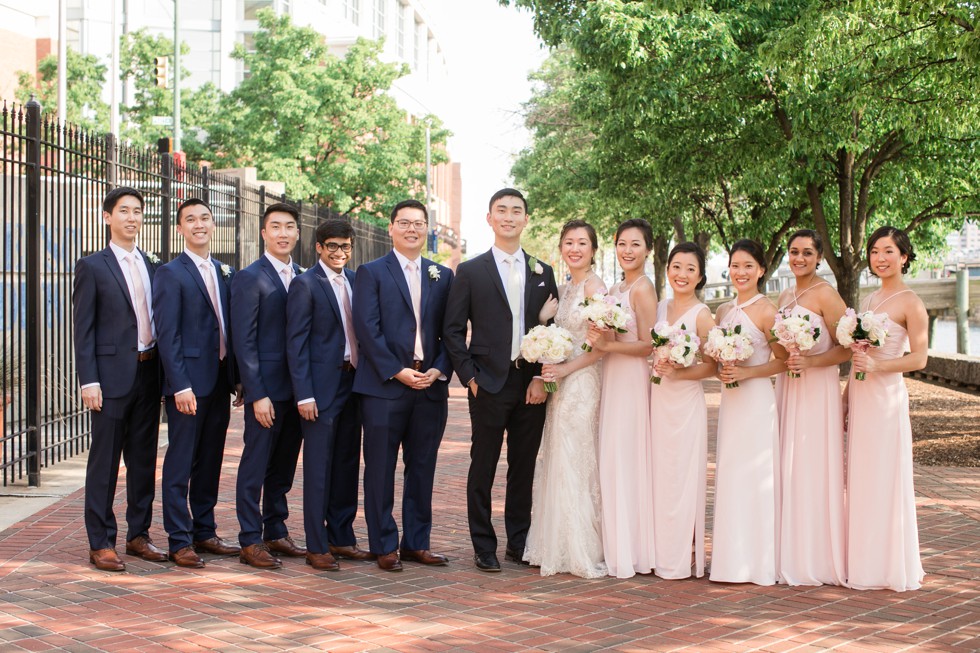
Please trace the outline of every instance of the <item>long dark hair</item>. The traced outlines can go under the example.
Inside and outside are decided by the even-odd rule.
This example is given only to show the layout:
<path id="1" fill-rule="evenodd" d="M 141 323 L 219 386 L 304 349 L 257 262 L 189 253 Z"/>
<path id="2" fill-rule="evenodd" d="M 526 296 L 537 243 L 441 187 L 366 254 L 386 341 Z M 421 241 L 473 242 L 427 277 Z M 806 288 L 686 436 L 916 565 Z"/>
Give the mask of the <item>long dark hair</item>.
<path id="1" fill-rule="evenodd" d="M 598 243 L 597 234 L 593 226 L 584 220 L 578 219 L 574 219 L 565 223 L 561 231 L 559 239 L 559 246 L 568 232 L 575 229 L 585 229 L 591 242 L 593 254 L 591 260 L 591 264 L 595 264 L 595 253 L 598 248 Z"/>
<path id="2" fill-rule="evenodd" d="M 732 255 L 738 251 L 743 251 L 749 254 L 759 265 L 763 270 L 763 272 L 767 271 L 767 266 L 765 260 L 765 254 L 763 248 L 757 241 L 749 239 L 741 239 L 734 243 L 729 252 L 729 260 L 728 265 L 731 266 Z M 764 275 L 757 281 L 757 288 L 760 293 L 764 291 Z"/>
<path id="3" fill-rule="evenodd" d="M 704 252 L 700 246 L 693 242 L 683 242 L 675 245 L 670 252 L 667 261 L 668 269 L 673 258 L 680 253 L 689 253 L 694 254 L 698 262 L 701 278 L 695 288 L 697 290 L 701 290 L 706 283 L 706 276 L 705 271 L 706 265 Z"/>
<path id="4" fill-rule="evenodd" d="M 876 242 L 883 237 L 888 237 L 892 239 L 901 254 L 905 255 L 907 259 L 901 270 L 902 274 L 907 273 L 912 263 L 916 258 L 910 239 L 906 232 L 893 226 L 886 225 L 881 227 L 874 231 L 868 239 L 866 247 L 866 260 L 870 273 L 877 276 L 870 264 L 871 251 Z"/>

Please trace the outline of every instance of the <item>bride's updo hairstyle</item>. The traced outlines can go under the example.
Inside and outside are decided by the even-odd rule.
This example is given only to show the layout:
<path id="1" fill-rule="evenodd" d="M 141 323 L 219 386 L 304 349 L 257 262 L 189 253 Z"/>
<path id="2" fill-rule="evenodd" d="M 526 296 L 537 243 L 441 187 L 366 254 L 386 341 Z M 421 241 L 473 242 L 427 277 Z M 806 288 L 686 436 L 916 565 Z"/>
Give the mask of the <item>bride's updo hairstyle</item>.
<path id="1" fill-rule="evenodd" d="M 565 237 L 568 232 L 577 229 L 585 229 L 591 242 L 593 255 L 592 254 L 591 264 L 595 264 L 595 254 L 598 248 L 598 243 L 597 234 L 593 226 L 584 220 L 578 219 L 574 219 L 565 223 L 561 231 L 559 241 L 559 249 Z"/>
<path id="2" fill-rule="evenodd" d="M 912 263 L 916 258 L 911 242 L 906 232 L 895 227 L 886 225 L 879 228 L 872 233 L 867 242 L 866 249 L 866 260 L 868 264 L 868 271 L 873 275 L 877 276 L 870 264 L 871 251 L 877 241 L 882 238 L 887 237 L 891 238 L 901 254 L 905 255 L 907 259 L 901 270 L 902 275 L 907 273 Z"/>
<path id="3" fill-rule="evenodd" d="M 695 290 L 701 290 L 705 285 L 707 281 L 705 271 L 706 265 L 704 252 L 700 246 L 693 242 L 684 242 L 676 244 L 669 254 L 667 262 L 668 268 L 672 260 L 677 254 L 684 253 L 694 254 L 698 262 L 699 272 L 701 279 L 695 286 Z"/>
<path id="4" fill-rule="evenodd" d="M 616 231 L 614 239 L 614 245 L 618 240 L 623 232 L 631 228 L 635 228 L 640 231 L 643 237 L 647 250 L 653 250 L 653 234 L 651 226 L 647 220 L 640 218 L 634 218 L 627 220 L 620 224 Z"/>
<path id="5" fill-rule="evenodd" d="M 728 265 L 731 266 L 731 258 L 734 253 L 738 251 L 743 251 L 749 254 L 758 264 L 763 269 L 763 274 L 757 282 L 757 288 L 760 293 L 764 292 L 765 280 L 765 273 L 767 269 L 763 247 L 757 241 L 749 239 L 742 239 L 735 242 L 731 248 L 729 255 Z"/>

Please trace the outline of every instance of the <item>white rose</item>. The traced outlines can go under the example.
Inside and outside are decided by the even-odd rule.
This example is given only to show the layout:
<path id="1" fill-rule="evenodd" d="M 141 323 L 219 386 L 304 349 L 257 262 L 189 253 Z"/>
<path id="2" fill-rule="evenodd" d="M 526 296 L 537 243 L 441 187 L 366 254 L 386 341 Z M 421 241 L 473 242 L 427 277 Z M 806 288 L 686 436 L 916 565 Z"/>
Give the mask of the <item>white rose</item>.
<path id="1" fill-rule="evenodd" d="M 797 342 L 798 346 L 801 351 L 805 351 L 810 349 L 814 346 L 815 342 L 812 334 L 804 332 L 800 334 L 797 338 Z"/>

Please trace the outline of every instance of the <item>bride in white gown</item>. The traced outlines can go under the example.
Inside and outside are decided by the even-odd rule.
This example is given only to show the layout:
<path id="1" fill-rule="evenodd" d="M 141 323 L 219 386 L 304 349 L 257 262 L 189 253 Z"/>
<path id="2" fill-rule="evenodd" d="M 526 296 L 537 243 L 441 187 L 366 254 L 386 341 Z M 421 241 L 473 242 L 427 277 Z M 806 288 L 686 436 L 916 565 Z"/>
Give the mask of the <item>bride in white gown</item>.
<path id="1" fill-rule="evenodd" d="M 544 366 L 542 372 L 545 380 L 558 380 L 558 390 L 548 398 L 546 420 L 535 472 L 532 499 L 532 519 L 523 560 L 540 567 L 541 576 L 568 573 L 585 578 L 603 578 L 607 573 L 602 550 L 601 515 L 597 460 L 598 405 L 600 394 L 600 351 L 585 352 L 581 347 L 588 331 L 588 322 L 582 317 L 579 305 L 585 297 L 607 289 L 592 269 L 593 256 L 597 248 L 597 238 L 592 226 L 582 220 L 572 220 L 564 226 L 560 239 L 561 255 L 571 274 L 571 280 L 560 288 L 556 322 L 571 333 L 575 344 L 571 358 L 564 363 Z"/>

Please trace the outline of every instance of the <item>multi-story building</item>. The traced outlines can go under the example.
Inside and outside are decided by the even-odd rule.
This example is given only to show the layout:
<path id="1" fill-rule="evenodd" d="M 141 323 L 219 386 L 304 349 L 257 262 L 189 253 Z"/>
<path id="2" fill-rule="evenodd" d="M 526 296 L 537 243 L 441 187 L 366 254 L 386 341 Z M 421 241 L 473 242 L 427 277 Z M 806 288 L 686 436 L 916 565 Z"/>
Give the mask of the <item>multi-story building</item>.
<path id="1" fill-rule="evenodd" d="M 190 53 L 182 58 L 181 65 L 191 73 L 181 86 L 192 88 L 210 82 L 228 93 L 248 74 L 241 61 L 229 57 L 236 42 L 248 48 L 258 30 L 257 11 L 266 8 L 290 15 L 296 25 L 310 26 L 323 34 L 331 53 L 341 56 L 359 38 L 384 39 L 383 60 L 407 64 L 410 73 L 396 81 L 391 92 L 411 120 L 420 120 L 429 114 L 440 115 L 448 87 L 448 71 L 444 52 L 422 0 L 200 0 L 193 2 L 180 0 L 180 39 L 190 47 Z M 57 46 L 57 0 L 38 0 L 25 9 L 23 0 L 0 0 L 0 71 L 0 98 L 13 99 L 19 69 L 36 73 L 37 62 Z M 94 54 L 108 63 L 111 55 L 112 11 L 113 0 L 67 0 L 68 46 L 84 54 Z M 460 164 L 450 163 L 432 167 L 432 206 L 444 242 L 454 244 L 453 263 L 459 260 L 461 205 Z M 171 0 L 114 0 L 118 12 L 117 34 L 142 30 L 173 37 L 173 5 Z M 122 97 L 125 104 L 128 90 L 122 89 Z"/>

